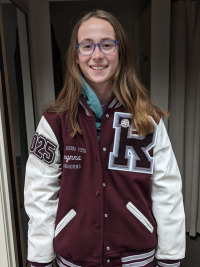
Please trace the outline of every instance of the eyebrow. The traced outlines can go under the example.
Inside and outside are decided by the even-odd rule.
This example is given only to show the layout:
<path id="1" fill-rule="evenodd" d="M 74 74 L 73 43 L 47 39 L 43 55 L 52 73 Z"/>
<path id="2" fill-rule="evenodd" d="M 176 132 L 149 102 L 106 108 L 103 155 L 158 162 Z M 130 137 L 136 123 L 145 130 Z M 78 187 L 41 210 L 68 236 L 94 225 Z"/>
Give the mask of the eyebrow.
<path id="1" fill-rule="evenodd" d="M 94 43 L 94 40 L 89 38 L 87 38 L 83 39 L 80 43 L 85 42 L 89 42 Z M 115 39 L 111 38 L 106 37 L 108 38 L 102 38 L 100 41 L 100 42 L 105 41 L 109 41 L 107 40 L 115 41 L 113 40 Z"/>

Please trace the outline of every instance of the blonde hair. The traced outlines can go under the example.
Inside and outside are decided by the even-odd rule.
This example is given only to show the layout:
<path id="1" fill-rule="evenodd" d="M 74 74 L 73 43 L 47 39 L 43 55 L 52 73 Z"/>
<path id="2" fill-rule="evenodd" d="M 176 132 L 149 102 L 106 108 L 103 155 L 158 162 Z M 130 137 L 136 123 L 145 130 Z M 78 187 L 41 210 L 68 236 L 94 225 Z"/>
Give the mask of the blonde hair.
<path id="1" fill-rule="evenodd" d="M 154 128 L 150 117 L 151 115 L 157 124 L 162 116 L 163 117 L 168 114 L 161 110 L 152 103 L 148 92 L 138 78 L 134 64 L 133 53 L 129 43 L 128 38 L 120 22 L 111 14 L 102 10 L 95 10 L 84 15 L 76 24 L 73 30 L 67 55 L 66 63 L 67 67 L 65 82 L 63 88 L 54 104 L 47 109 L 47 112 L 66 113 L 70 118 L 73 131 L 73 136 L 78 133 L 82 133 L 77 120 L 78 110 L 78 104 L 81 94 L 81 86 L 83 83 L 80 74 L 80 70 L 78 64 L 76 63 L 77 57 L 77 50 L 76 46 L 78 33 L 79 28 L 83 23 L 91 18 L 96 18 L 108 21 L 114 29 L 117 41 L 119 41 L 119 64 L 116 73 L 112 76 L 113 93 L 118 100 L 132 116 L 132 126 L 136 128 L 139 135 L 145 135 L 153 132 Z"/>

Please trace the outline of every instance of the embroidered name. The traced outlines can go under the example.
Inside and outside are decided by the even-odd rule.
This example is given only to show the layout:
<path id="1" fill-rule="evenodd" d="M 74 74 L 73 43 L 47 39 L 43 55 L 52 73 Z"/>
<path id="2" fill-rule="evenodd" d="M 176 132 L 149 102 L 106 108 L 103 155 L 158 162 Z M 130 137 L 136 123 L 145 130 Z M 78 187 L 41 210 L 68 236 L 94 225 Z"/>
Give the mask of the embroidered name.
<path id="1" fill-rule="evenodd" d="M 64 158 L 66 161 L 67 162 L 70 160 L 75 161 L 80 160 L 78 161 L 82 160 L 81 156 L 75 156 L 69 155 L 65 155 Z"/>
<path id="2" fill-rule="evenodd" d="M 78 147 L 78 152 L 84 153 L 85 154 L 86 153 L 86 149 L 84 148 Z"/>
<path id="3" fill-rule="evenodd" d="M 115 137 L 114 141 L 113 152 L 110 153 L 109 158 L 109 164 L 108 168 L 111 169 L 118 170 L 136 172 L 153 174 L 153 159 L 149 153 L 150 150 L 155 144 L 157 129 L 156 123 L 152 120 L 154 127 L 154 132 L 155 133 L 140 137 L 136 132 L 134 128 L 131 134 L 131 114 L 116 112 L 114 117 L 113 128 L 115 128 Z"/>
<path id="4" fill-rule="evenodd" d="M 63 168 L 70 169 L 81 169 L 81 164 L 65 164 L 64 163 Z"/>
<path id="5" fill-rule="evenodd" d="M 55 152 L 57 147 L 58 146 L 42 135 L 40 135 L 37 133 L 36 133 L 33 138 L 30 150 L 30 153 L 34 154 L 37 157 L 42 161 L 46 162 L 48 164 L 54 163 L 53 162 L 55 158 Z"/>
<path id="6" fill-rule="evenodd" d="M 66 150 L 75 151 L 76 151 L 76 147 L 72 146 L 66 146 Z"/>
<path id="7" fill-rule="evenodd" d="M 65 146 L 66 151 L 77 151 L 85 154 L 86 153 L 86 149 L 81 147 L 69 146 Z"/>

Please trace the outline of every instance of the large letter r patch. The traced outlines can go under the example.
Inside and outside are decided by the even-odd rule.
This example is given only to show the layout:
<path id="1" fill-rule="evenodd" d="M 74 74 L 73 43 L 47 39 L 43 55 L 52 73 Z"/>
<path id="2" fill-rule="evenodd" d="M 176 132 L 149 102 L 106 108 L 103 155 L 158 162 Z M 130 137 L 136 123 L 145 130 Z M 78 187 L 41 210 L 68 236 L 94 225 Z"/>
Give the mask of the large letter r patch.
<path id="1" fill-rule="evenodd" d="M 150 149 L 155 145 L 156 139 L 157 127 L 156 123 L 152 120 L 154 127 L 154 133 L 144 136 L 140 136 L 137 134 L 131 132 L 131 114 L 125 113 L 116 112 L 114 118 L 113 126 L 115 129 L 115 134 L 113 150 L 110 154 L 109 159 L 109 164 L 108 168 L 111 169 L 118 170 L 135 172 L 146 173 L 152 174 L 153 170 L 153 159 L 149 153 Z"/>

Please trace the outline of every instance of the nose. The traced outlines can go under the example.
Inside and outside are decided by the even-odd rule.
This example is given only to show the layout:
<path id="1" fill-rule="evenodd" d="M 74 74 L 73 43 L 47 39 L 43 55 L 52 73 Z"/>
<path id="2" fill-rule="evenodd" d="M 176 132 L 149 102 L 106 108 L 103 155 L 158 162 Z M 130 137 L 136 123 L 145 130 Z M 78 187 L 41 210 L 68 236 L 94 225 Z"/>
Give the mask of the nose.
<path id="1" fill-rule="evenodd" d="M 103 54 L 100 49 L 98 45 L 95 45 L 95 47 L 94 51 L 92 55 L 96 58 L 100 58 L 103 57 Z"/>

